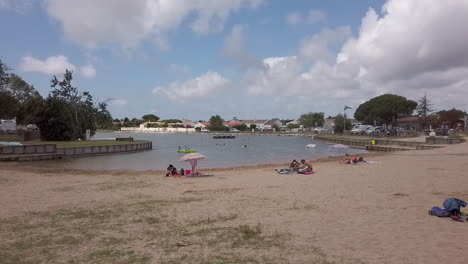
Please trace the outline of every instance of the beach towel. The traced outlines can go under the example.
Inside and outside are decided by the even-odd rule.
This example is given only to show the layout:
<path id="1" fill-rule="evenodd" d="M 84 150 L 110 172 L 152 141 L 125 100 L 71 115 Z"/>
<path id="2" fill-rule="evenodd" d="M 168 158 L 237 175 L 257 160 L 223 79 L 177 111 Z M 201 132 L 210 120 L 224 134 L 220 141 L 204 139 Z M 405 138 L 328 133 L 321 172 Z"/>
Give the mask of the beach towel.
<path id="1" fill-rule="evenodd" d="M 282 168 L 284 169 L 276 170 L 278 174 L 290 174 L 291 172 L 289 168 Z"/>
<path id="2" fill-rule="evenodd" d="M 441 217 L 446 217 L 450 214 L 447 211 L 437 206 L 435 206 L 431 208 L 428 213 L 431 215 Z"/>

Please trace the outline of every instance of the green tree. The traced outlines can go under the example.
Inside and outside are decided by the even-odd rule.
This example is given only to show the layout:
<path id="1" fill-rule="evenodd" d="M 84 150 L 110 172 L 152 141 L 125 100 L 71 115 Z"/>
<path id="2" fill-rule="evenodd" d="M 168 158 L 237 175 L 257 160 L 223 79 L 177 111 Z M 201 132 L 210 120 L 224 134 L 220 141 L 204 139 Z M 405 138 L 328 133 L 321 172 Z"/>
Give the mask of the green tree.
<path id="1" fill-rule="evenodd" d="M 379 124 L 391 124 L 396 122 L 398 118 L 411 115 L 417 106 L 417 103 L 404 97 L 396 95 L 390 94 L 385 94 L 380 96 L 373 98 L 366 102 L 360 105 L 356 110 L 354 116 L 357 120 L 361 120 L 366 124 L 373 124 L 374 120 Z"/>
<path id="2" fill-rule="evenodd" d="M 9 71 L 11 70 L 6 63 L 3 62 L 0 57 L 0 92 L 3 91 L 5 91 L 10 81 L 10 76 Z"/>
<path id="3" fill-rule="evenodd" d="M 421 123 L 423 128 L 426 129 L 429 125 L 431 122 L 431 117 L 434 110 L 432 107 L 432 105 L 429 100 L 425 93 L 425 95 L 418 100 L 418 105 L 416 108 L 417 115 L 421 118 Z"/>
<path id="4" fill-rule="evenodd" d="M 210 125 L 208 127 L 209 130 L 212 131 L 225 131 L 226 129 L 226 128 L 223 123 L 225 121 L 218 115 L 214 115 L 216 116 L 212 116 L 209 121 Z"/>
<path id="5" fill-rule="evenodd" d="M 96 120 L 96 127 L 99 129 L 112 129 L 114 125 L 113 124 L 112 116 L 111 115 L 107 108 L 107 102 L 101 102 L 99 103 L 98 103 L 95 120 Z"/>
<path id="6" fill-rule="evenodd" d="M 286 126 L 290 129 L 295 129 L 300 127 L 300 125 L 298 124 L 289 124 Z"/>
<path id="7" fill-rule="evenodd" d="M 32 85 L 29 84 L 25 81 L 19 76 L 15 74 L 11 74 L 10 77 L 9 86 L 8 84 L 8 89 L 13 96 L 17 99 L 20 104 L 23 104 L 27 99 L 31 97 L 38 96 L 39 94 Z"/>
<path id="8" fill-rule="evenodd" d="M 240 131 L 244 131 L 248 129 L 246 128 L 248 128 L 246 124 L 240 124 L 233 127 L 239 130 Z"/>
<path id="9" fill-rule="evenodd" d="M 157 122 L 160 118 L 157 116 L 153 114 L 149 114 L 142 116 L 142 119 L 146 122 Z"/>
<path id="10" fill-rule="evenodd" d="M 72 85 L 73 76 L 73 72 L 66 69 L 63 80 L 59 81 L 55 75 L 51 81 L 51 88 L 55 88 L 52 92 L 52 96 L 60 98 L 66 101 L 73 108 L 75 123 L 76 125 L 78 122 L 78 112 L 79 104 L 82 98 L 77 88 Z"/>
<path id="11" fill-rule="evenodd" d="M 438 119 L 439 124 L 445 123 L 446 124 L 451 124 L 457 121 L 467 115 L 468 114 L 464 111 L 453 108 L 454 109 L 448 110 L 444 110 L 437 112 L 437 114 L 439 118 Z"/>
<path id="12" fill-rule="evenodd" d="M 168 120 L 164 120 L 162 121 L 169 124 L 176 123 L 182 123 L 182 120 L 176 119 L 166 119 Z"/>
<path id="13" fill-rule="evenodd" d="M 324 113 L 322 112 L 314 113 L 310 112 L 312 113 L 302 114 L 299 119 L 299 121 L 298 119 L 300 125 L 303 125 L 303 127 L 308 128 L 315 127 L 319 127 L 323 126 L 324 122 Z"/>
<path id="14" fill-rule="evenodd" d="M 59 81 L 55 75 L 51 81 L 51 87 L 55 88 L 49 97 L 53 97 L 66 103 L 73 114 L 72 134 L 71 139 L 84 138 L 86 130 L 90 130 L 92 136 L 95 132 L 97 127 L 97 121 L 102 125 L 106 125 L 111 122 L 112 118 L 107 110 L 107 106 L 106 102 L 95 105 L 91 94 L 87 92 L 80 93 L 77 87 L 73 86 L 72 82 L 73 80 L 73 71 L 66 70 L 63 79 Z"/>
<path id="15" fill-rule="evenodd" d="M 17 114 L 20 105 L 16 98 L 6 91 L 0 91 L 0 118 L 5 119 L 9 119 L 14 118 Z"/>
<path id="16" fill-rule="evenodd" d="M 42 96 L 38 93 L 36 95 L 36 92 L 33 96 L 29 97 L 20 105 L 16 119 L 19 124 L 27 125 L 28 124 L 33 124 L 37 122 L 38 120 L 38 115 L 44 106 L 45 101 Z"/>
<path id="17" fill-rule="evenodd" d="M 334 127 L 334 132 L 337 133 L 342 133 L 344 132 L 344 128 L 343 130 L 344 126 L 346 130 L 350 130 L 352 126 L 350 119 L 348 119 L 346 115 L 344 116 L 341 114 L 340 114 L 335 117 L 334 122 L 335 126 Z M 346 122 L 345 120 L 346 118 Z"/>
<path id="18" fill-rule="evenodd" d="M 257 127 L 257 125 L 255 124 L 250 124 L 250 129 L 256 129 Z"/>
<path id="19" fill-rule="evenodd" d="M 44 108 L 40 110 L 38 114 L 38 120 L 37 125 L 41 131 L 41 136 L 44 140 L 53 141 L 65 141 L 73 139 L 74 127 L 73 114 L 71 109 L 66 101 L 60 98 L 56 97 L 49 96 L 45 102 Z"/>

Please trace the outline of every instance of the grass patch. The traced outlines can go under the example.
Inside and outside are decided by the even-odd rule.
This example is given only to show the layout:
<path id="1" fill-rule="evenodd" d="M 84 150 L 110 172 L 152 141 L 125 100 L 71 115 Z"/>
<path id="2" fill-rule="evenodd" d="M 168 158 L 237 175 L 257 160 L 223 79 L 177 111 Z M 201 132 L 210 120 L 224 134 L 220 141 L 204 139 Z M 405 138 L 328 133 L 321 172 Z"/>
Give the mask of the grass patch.
<path id="1" fill-rule="evenodd" d="M 180 204 L 195 203 L 203 199 L 197 198 L 185 198 L 170 200 L 154 199 L 147 197 L 139 197 L 120 203 L 101 204 L 90 207 L 80 207 L 29 213 L 22 216 L 0 219 L 0 263 L 115 263 L 121 264 L 132 263 L 191 263 L 200 264 L 217 263 L 221 264 L 254 263 L 289 263 L 286 257 L 307 254 L 312 254 L 310 259 L 318 259 L 307 263 L 329 264 L 321 251 L 309 251 L 313 246 L 296 250 L 290 243 L 291 235 L 270 230 L 261 224 L 252 224 L 238 223 L 238 214 L 216 215 L 194 220 L 185 220 L 176 209 Z"/>

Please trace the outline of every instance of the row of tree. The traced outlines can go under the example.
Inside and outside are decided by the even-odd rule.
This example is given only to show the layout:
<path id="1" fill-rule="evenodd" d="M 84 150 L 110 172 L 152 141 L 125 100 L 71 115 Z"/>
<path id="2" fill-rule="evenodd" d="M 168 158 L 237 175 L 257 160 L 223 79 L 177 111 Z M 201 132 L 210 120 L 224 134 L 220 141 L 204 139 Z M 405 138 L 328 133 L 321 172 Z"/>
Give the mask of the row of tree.
<path id="1" fill-rule="evenodd" d="M 420 124 L 423 129 L 428 129 L 430 126 L 435 127 L 439 127 L 445 124 L 452 124 L 468 114 L 464 111 L 456 109 L 436 111 L 427 96 L 425 95 L 419 98 L 418 102 L 413 101 L 401 96 L 390 94 L 385 94 L 380 96 L 373 98 L 359 106 L 356 110 L 354 116 L 358 120 L 363 121 L 364 124 L 374 125 L 374 123 L 379 125 L 386 124 L 388 125 L 397 123 L 398 119 L 405 117 L 412 116 L 414 113 L 419 119 Z"/>
<path id="2" fill-rule="evenodd" d="M 88 92 L 81 92 L 72 84 L 73 76 L 73 72 L 66 70 L 62 80 L 60 80 L 54 75 L 51 81 L 51 86 L 54 90 L 44 99 L 36 89 L 25 81 L 19 76 L 10 72 L 11 70 L 4 62 L 0 60 L 0 117 L 5 119 L 16 118 L 17 123 L 23 125 L 32 124 L 36 124 L 41 131 L 42 138 L 46 140 L 56 140 L 60 141 L 81 139 L 85 138 L 86 130 L 90 130 L 93 135 L 97 129 L 108 129 L 112 127 L 112 118 L 107 108 L 107 102 L 94 102 L 92 95 Z"/>

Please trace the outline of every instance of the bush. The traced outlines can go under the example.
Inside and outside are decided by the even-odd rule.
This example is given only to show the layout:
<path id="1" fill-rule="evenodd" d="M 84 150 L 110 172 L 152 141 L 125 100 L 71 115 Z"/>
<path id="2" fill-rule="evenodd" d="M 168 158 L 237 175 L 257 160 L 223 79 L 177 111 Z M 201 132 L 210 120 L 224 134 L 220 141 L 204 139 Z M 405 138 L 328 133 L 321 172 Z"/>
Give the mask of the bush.
<path id="1" fill-rule="evenodd" d="M 54 97 L 50 97 L 46 100 L 44 108 L 38 113 L 38 119 L 37 125 L 41 131 L 41 136 L 44 140 L 51 141 L 64 141 L 71 140 L 75 132 L 73 122 L 73 115 L 67 103 L 59 98 Z"/>

